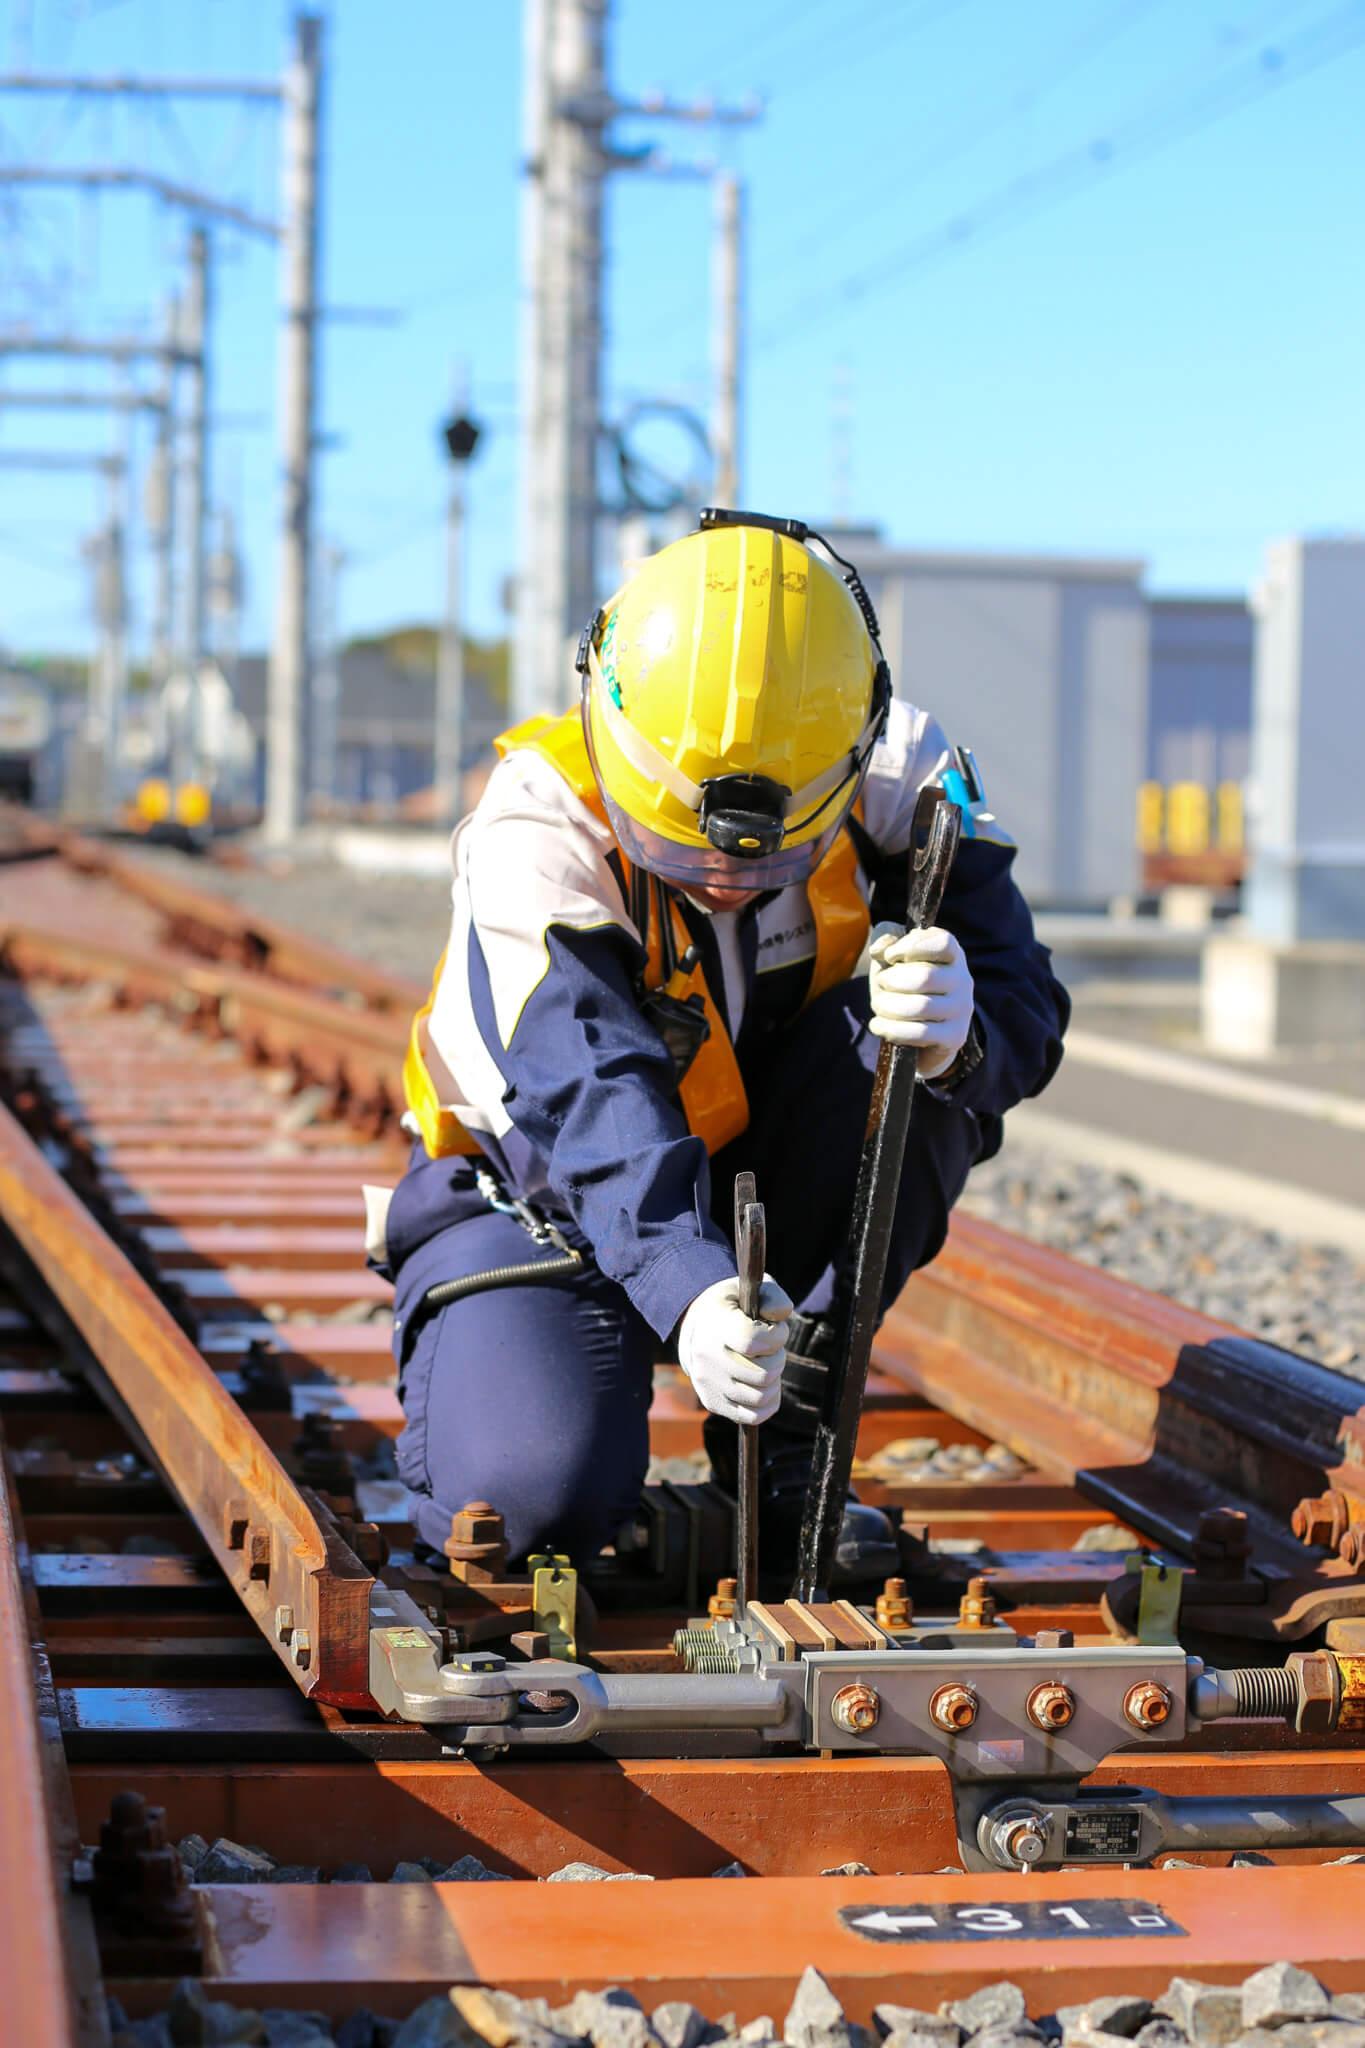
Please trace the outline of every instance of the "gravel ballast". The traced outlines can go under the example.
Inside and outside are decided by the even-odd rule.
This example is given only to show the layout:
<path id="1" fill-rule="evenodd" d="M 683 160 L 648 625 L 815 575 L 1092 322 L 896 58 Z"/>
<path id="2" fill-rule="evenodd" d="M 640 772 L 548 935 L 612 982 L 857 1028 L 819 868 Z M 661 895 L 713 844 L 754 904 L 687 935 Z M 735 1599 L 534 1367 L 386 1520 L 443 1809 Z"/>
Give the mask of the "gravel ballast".
<path id="1" fill-rule="evenodd" d="M 1351 1376 L 1365 1379 L 1365 1267 L 1342 1252 L 1245 1225 L 1154 1193 L 1128 1175 L 1056 1159 L 1009 1138 L 1008 1118 L 1002 1154 L 973 1171 L 958 1207 L 979 1216 Z"/>
<path id="2" fill-rule="evenodd" d="M 1240 1986 L 1209 1985 L 1176 1976 L 1159 1998 L 1107 1995 L 1031 2015 L 1021 1989 L 1006 1979 L 928 2012 L 891 2003 L 875 2006 L 872 2029 L 848 2018 L 836 1993 L 816 1967 L 805 1968 L 782 2020 L 764 2014 L 740 2027 L 731 2014 L 708 2019 L 704 2005 L 674 1999 L 648 2013 L 626 1989 L 581 1990 L 563 2007 L 478 1987 L 460 1986 L 426 2000 L 401 2022 L 363 2009 L 334 2026 L 320 2012 L 258 2011 L 210 1999 L 193 1979 L 177 1983 L 167 2012 L 130 2022 L 114 1999 L 110 2001 L 112 2048 L 178 2048 L 181 2043 L 255 2043 L 266 2048 L 523 2048 L 764 2048 L 881 2048 L 1028 2048 L 1028 2044 L 1060 2044 L 1060 2048 L 1114 2048 L 1128 2040 L 1143 2048 L 1365 2048 L 1358 1994 L 1334 1996 L 1318 1980 L 1292 1963 L 1280 1960 L 1252 1973 Z"/>

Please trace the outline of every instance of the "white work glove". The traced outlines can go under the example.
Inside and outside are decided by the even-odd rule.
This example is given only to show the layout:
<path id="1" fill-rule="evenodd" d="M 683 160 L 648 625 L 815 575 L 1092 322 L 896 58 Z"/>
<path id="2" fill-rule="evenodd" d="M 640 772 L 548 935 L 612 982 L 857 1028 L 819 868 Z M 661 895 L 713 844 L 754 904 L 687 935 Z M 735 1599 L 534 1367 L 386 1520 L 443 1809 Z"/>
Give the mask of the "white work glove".
<path id="1" fill-rule="evenodd" d="M 737 1276 L 712 1284 L 692 1302 L 682 1318 L 678 1338 L 678 1361 L 706 1410 L 740 1424 L 756 1424 L 768 1420 L 777 1410 L 793 1303 L 777 1283 L 765 1275 L 760 1291 L 758 1320 L 750 1319 L 740 1307 L 740 1283 Z"/>
<path id="2" fill-rule="evenodd" d="M 871 1032 L 891 1043 L 916 1048 L 919 1074 L 927 1080 L 947 1071 L 966 1041 L 974 1011 L 974 985 L 961 944 L 944 928 L 903 931 L 892 925 L 878 927 L 871 944 L 869 974 L 872 1008 Z"/>

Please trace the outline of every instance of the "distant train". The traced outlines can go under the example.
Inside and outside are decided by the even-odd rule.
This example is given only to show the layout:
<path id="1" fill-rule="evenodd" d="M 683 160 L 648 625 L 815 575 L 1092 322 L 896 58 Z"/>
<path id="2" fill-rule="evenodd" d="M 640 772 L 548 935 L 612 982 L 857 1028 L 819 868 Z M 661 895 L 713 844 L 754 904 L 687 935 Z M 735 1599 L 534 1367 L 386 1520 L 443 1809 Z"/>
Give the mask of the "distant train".
<path id="1" fill-rule="evenodd" d="M 42 678 L 22 670 L 0 666 L 0 799 L 30 805 L 46 794 L 55 737 L 55 726 L 51 688 Z"/>

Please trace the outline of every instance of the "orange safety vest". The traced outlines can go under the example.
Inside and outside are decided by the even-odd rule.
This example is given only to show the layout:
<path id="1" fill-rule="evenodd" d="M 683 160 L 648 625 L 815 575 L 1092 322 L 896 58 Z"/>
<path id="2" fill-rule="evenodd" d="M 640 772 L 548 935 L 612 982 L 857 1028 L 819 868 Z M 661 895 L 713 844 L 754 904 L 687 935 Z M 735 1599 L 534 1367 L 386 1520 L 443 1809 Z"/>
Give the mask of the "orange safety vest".
<path id="1" fill-rule="evenodd" d="M 688 971 L 676 967 L 664 992 L 681 1000 L 698 993 L 710 1031 L 680 1082 L 679 1095 L 689 1129 L 712 1155 L 746 1128 L 749 1118 L 747 1097 L 733 1044 L 699 964 Z M 852 975 L 871 925 L 868 907 L 857 885 L 857 854 L 845 827 L 806 883 L 815 924 L 816 954 L 805 1004 Z M 430 997 L 413 1019 L 403 1073 L 405 1098 L 431 1158 L 479 1151 L 478 1141 L 450 1110 L 441 1106 L 426 1060 L 426 1033 L 446 955 L 444 951 L 436 968 Z M 547 760 L 604 824 L 608 822 L 586 747 L 578 709 L 554 719 L 539 714 L 502 734 L 495 743 L 499 757 L 527 747 Z M 650 922 L 643 987 L 651 991 L 664 988 L 662 934 L 655 919 Z M 670 896 L 675 956 L 681 961 L 691 942 L 680 908 Z"/>

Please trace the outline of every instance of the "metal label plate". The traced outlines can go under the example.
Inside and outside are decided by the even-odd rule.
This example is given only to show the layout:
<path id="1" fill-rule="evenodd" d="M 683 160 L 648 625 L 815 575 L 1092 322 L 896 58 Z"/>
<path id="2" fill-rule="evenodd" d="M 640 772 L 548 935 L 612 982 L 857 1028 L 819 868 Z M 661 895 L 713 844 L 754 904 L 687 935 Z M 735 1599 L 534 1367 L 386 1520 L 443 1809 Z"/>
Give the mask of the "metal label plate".
<path id="1" fill-rule="evenodd" d="M 1012 1901 L 1008 1903 L 855 1905 L 837 1909 L 842 1926 L 867 1939 L 879 1942 L 1155 1938 L 1186 1935 L 1187 1931 L 1156 1905 L 1139 1898 L 1078 1898 L 1072 1901 Z"/>
<path id="2" fill-rule="evenodd" d="M 1135 1860 L 1140 1854 L 1141 1814 L 1135 1807 L 1070 1811 L 1066 1818 L 1064 1857 L 1070 1861 L 1098 1860 L 1111 1861 Z"/>

